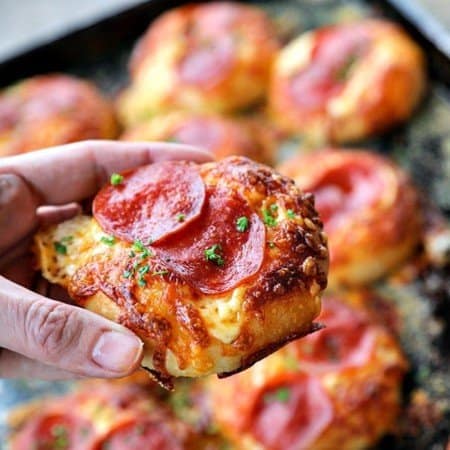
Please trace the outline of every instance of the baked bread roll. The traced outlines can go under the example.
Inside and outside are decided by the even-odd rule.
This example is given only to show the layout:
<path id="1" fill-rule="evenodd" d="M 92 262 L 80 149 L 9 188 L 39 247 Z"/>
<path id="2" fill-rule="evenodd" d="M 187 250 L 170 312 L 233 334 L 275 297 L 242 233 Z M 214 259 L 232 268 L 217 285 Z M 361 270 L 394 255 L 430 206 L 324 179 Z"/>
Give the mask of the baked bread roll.
<path id="1" fill-rule="evenodd" d="M 275 143 L 265 138 L 262 128 L 258 123 L 248 121 L 222 117 L 217 115 L 175 112 L 165 115 L 159 116 L 130 128 L 125 131 L 121 139 L 127 141 L 163 141 L 176 142 L 204 148 L 209 151 L 219 160 L 229 156 L 244 156 L 260 162 L 267 163 L 273 160 Z"/>
<path id="2" fill-rule="evenodd" d="M 131 84 L 119 98 L 118 106 L 121 119 L 127 126 L 162 112 L 178 109 L 206 112 L 231 112 L 245 108 L 262 99 L 267 90 L 271 65 L 278 48 L 276 34 L 270 21 L 263 11 L 255 7 L 232 2 L 212 2 L 205 4 L 193 4 L 174 9 L 164 14 L 152 23 L 135 48 L 130 61 Z"/>
<path id="3" fill-rule="evenodd" d="M 87 139 L 107 139 L 117 137 L 117 127 L 112 106 L 102 95 L 92 83 L 66 75 L 54 74 L 33 77 L 22 81 L 0 91 L 0 156 L 6 156 Z"/>
<path id="4" fill-rule="evenodd" d="M 381 156 L 365 151 L 343 150 L 326 150 L 321 152 L 301 155 L 285 162 L 279 168 L 280 172 L 294 179 L 301 189 L 314 194 L 316 207 L 319 212 L 329 239 L 330 255 L 330 267 L 329 284 L 333 287 L 340 285 L 359 285 L 371 282 L 385 275 L 412 255 L 420 241 L 422 232 L 422 216 L 418 194 L 406 174 L 392 162 Z"/>
<path id="5" fill-rule="evenodd" d="M 372 299 L 364 293 L 355 292 L 348 294 L 324 297 L 322 314 L 318 318 L 327 327 L 303 339 L 291 343 L 243 373 L 224 380 L 209 379 L 210 403 L 214 417 L 223 433 L 230 438 L 237 448 L 244 450 L 324 450 L 337 449 L 354 450 L 372 447 L 382 435 L 393 429 L 401 404 L 401 385 L 407 366 L 399 346 L 390 332 L 373 317 L 364 304 Z"/>
<path id="6" fill-rule="evenodd" d="M 303 136 L 310 144 L 339 143 L 358 140 L 383 131 L 408 119 L 415 109 L 424 93 L 426 76 L 424 66 L 424 57 L 421 50 L 398 25 L 382 20 L 367 19 L 354 23 L 324 27 L 304 34 L 287 45 L 280 53 L 274 65 L 269 94 L 269 110 L 280 127 L 291 134 Z"/>
<path id="7" fill-rule="evenodd" d="M 196 377 L 214 373 L 225 375 L 242 370 L 289 341 L 315 330 L 314 318 L 320 313 L 320 295 L 327 282 L 328 252 L 321 222 L 314 208 L 312 195 L 302 193 L 293 182 L 270 169 L 244 158 L 232 157 L 216 163 L 161 162 L 112 177 L 112 184 L 104 187 L 97 195 L 93 204 L 94 217 L 80 216 L 39 232 L 35 239 L 39 264 L 45 278 L 66 288 L 76 303 L 129 327 L 144 341 L 145 356 L 143 363 L 163 385 L 170 386 L 172 376 Z"/>

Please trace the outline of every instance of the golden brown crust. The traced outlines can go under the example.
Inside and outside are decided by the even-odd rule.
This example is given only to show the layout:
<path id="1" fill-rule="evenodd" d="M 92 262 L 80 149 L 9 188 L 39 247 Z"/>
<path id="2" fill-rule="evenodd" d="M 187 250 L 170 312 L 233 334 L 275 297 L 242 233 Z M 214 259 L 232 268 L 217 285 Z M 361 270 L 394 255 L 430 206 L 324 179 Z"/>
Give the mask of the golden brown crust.
<path id="1" fill-rule="evenodd" d="M 91 83 L 70 76 L 54 74 L 34 77 L 20 82 L 0 92 L 0 156 L 10 155 L 87 139 L 100 138 L 108 139 L 116 137 L 117 127 L 112 106 Z"/>
<path id="2" fill-rule="evenodd" d="M 125 131 L 121 139 L 127 141 L 138 141 L 142 140 L 175 142 L 203 147 L 212 153 L 218 160 L 231 156 L 244 156 L 259 162 L 269 162 L 273 160 L 274 145 L 266 138 L 264 143 L 260 138 L 260 130 L 257 123 L 248 123 L 243 120 L 222 117 L 217 115 L 175 112 L 165 115 L 159 116 L 130 128 Z"/>
<path id="3" fill-rule="evenodd" d="M 345 366 L 333 358 L 331 368 L 318 371 L 309 359 L 302 359 L 301 352 L 308 350 L 309 340 L 314 339 L 321 333 L 290 344 L 254 366 L 247 371 L 225 380 L 209 380 L 210 406 L 221 431 L 239 448 L 245 450 L 265 449 L 270 450 L 303 448 L 308 449 L 326 450 L 334 448 L 359 449 L 370 447 L 384 434 L 393 429 L 400 408 L 401 384 L 407 365 L 398 345 L 390 332 L 371 315 L 365 304 L 372 297 L 364 292 L 351 292 L 337 298 L 325 297 L 323 303 L 326 311 L 328 302 L 339 302 L 353 311 L 345 320 L 351 321 L 354 313 L 354 319 L 361 322 L 351 333 L 358 333 L 359 327 L 364 327 L 364 334 L 371 339 L 370 347 L 362 343 L 357 364 Z M 262 420 L 266 427 L 271 425 L 273 433 L 278 428 L 285 434 L 272 444 L 262 441 L 257 420 Z M 316 397 L 298 406 L 295 402 L 297 388 L 310 390 Z M 271 405 L 275 405 L 270 423 L 267 413 Z M 266 419 L 261 419 L 261 408 L 266 408 Z M 354 339 L 360 338 L 350 336 L 346 345 Z M 326 316 L 318 320 L 327 322 Z M 339 334 L 334 334 L 335 338 L 339 339 Z M 327 332 L 331 336 L 331 327 Z"/>
<path id="4" fill-rule="evenodd" d="M 36 236 L 37 254 L 43 274 L 48 279 L 69 289 L 70 294 L 79 304 L 125 325 L 136 332 L 145 342 L 146 354 L 143 366 L 160 373 L 159 380 L 168 385 L 168 375 L 191 376 L 231 372 L 249 364 L 252 355 L 260 354 L 291 336 L 308 333 L 320 307 L 320 293 L 326 287 L 327 273 L 327 249 L 321 223 L 313 207 L 312 195 L 301 194 L 292 181 L 267 168 L 240 157 L 232 157 L 217 163 L 206 163 L 199 168 L 202 179 L 206 185 L 238 194 L 246 199 L 251 209 L 265 221 L 269 215 L 273 226 L 265 226 L 267 240 L 261 270 L 224 293 L 204 294 L 192 287 L 187 280 L 171 271 L 163 271 L 158 258 L 148 258 L 145 262 L 147 266 L 146 286 L 139 286 L 137 277 L 123 275 L 143 260 L 139 252 L 130 256 L 131 244 L 118 240 L 112 247 L 98 242 L 104 234 L 94 219 L 80 217 L 41 232 Z M 56 254 L 53 245 L 68 235 L 73 236 L 66 255 Z"/>
<path id="5" fill-rule="evenodd" d="M 162 112 L 175 109 L 184 109 L 207 112 L 229 112 L 244 108 L 261 99 L 265 93 L 272 61 L 278 48 L 278 43 L 271 23 L 263 11 L 254 7 L 231 2 L 215 2 L 207 5 L 188 5 L 166 12 L 151 25 L 134 50 L 130 63 L 132 83 L 119 99 L 118 105 L 121 118 L 126 125 L 132 124 Z"/>
<path id="6" fill-rule="evenodd" d="M 296 39 L 281 51 L 274 66 L 269 96 L 269 108 L 274 119 L 288 133 L 301 135 L 312 144 L 334 143 L 353 141 L 381 132 L 407 119 L 412 114 L 424 93 L 426 81 L 423 53 L 398 25 L 385 21 L 368 19 L 363 21 L 338 26 L 322 28 L 305 34 Z"/>
<path id="7" fill-rule="evenodd" d="M 406 174 L 391 162 L 380 156 L 366 151 L 346 150 L 327 150 L 321 152 L 298 156 L 280 166 L 280 172 L 294 179 L 301 189 L 315 193 L 323 192 L 325 197 L 327 189 L 338 192 L 336 207 L 331 204 L 333 211 L 329 220 L 324 219 L 330 247 L 330 286 L 345 285 L 356 285 L 370 282 L 386 274 L 410 256 L 417 247 L 421 236 L 422 218 L 418 194 Z M 346 210 L 349 199 L 359 197 L 358 206 Z M 326 213 L 330 206 L 325 199 L 323 207 L 317 202 L 318 213 Z M 339 221 L 333 220 L 333 214 L 339 214 Z"/>

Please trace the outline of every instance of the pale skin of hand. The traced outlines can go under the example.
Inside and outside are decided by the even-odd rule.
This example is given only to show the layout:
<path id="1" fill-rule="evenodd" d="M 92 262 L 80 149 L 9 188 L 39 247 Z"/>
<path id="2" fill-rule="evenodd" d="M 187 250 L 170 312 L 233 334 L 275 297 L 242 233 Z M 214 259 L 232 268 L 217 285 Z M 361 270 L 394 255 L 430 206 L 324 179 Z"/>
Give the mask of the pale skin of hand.
<path id="1" fill-rule="evenodd" d="M 152 143 L 131 143 L 107 141 L 86 141 L 0 159 L 0 378 L 73 379 L 83 377 L 95 377 L 112 378 L 126 376 L 138 368 L 142 358 L 142 343 L 137 336 L 125 328 L 89 311 L 44 296 L 29 289 L 36 284 L 36 273 L 33 269 L 30 246 L 34 232 L 43 224 L 61 222 L 80 212 L 79 202 L 94 195 L 108 180 L 112 173 L 163 160 L 189 160 L 201 163 L 212 159 L 208 153 L 191 147 L 172 144 Z M 59 298 L 55 289 L 45 289 L 46 293 L 54 298 Z"/>

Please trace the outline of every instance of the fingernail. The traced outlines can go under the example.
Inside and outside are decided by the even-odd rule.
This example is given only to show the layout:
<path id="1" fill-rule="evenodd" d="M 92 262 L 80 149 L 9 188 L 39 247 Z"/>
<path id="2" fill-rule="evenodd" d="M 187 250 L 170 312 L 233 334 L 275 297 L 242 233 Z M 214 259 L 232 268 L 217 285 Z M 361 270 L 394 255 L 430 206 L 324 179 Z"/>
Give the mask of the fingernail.
<path id="1" fill-rule="evenodd" d="M 142 352 L 143 343 L 137 337 L 119 332 L 109 331 L 102 334 L 95 345 L 92 354 L 93 360 L 104 369 L 115 372 L 128 372 L 130 368 L 134 367 Z"/>

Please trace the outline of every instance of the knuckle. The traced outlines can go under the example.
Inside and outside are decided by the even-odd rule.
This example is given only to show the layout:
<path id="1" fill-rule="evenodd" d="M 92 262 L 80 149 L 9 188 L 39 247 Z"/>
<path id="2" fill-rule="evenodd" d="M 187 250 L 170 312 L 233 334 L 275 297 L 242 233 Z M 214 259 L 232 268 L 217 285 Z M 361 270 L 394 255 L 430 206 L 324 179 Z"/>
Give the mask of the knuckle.
<path id="1" fill-rule="evenodd" d="M 76 315 L 74 311 L 70 306 L 54 302 L 36 301 L 29 308 L 26 319 L 26 327 L 28 338 L 31 344 L 36 346 L 39 351 L 50 360 L 71 348 L 77 342 L 81 332 L 81 326 L 76 319 Z"/>

